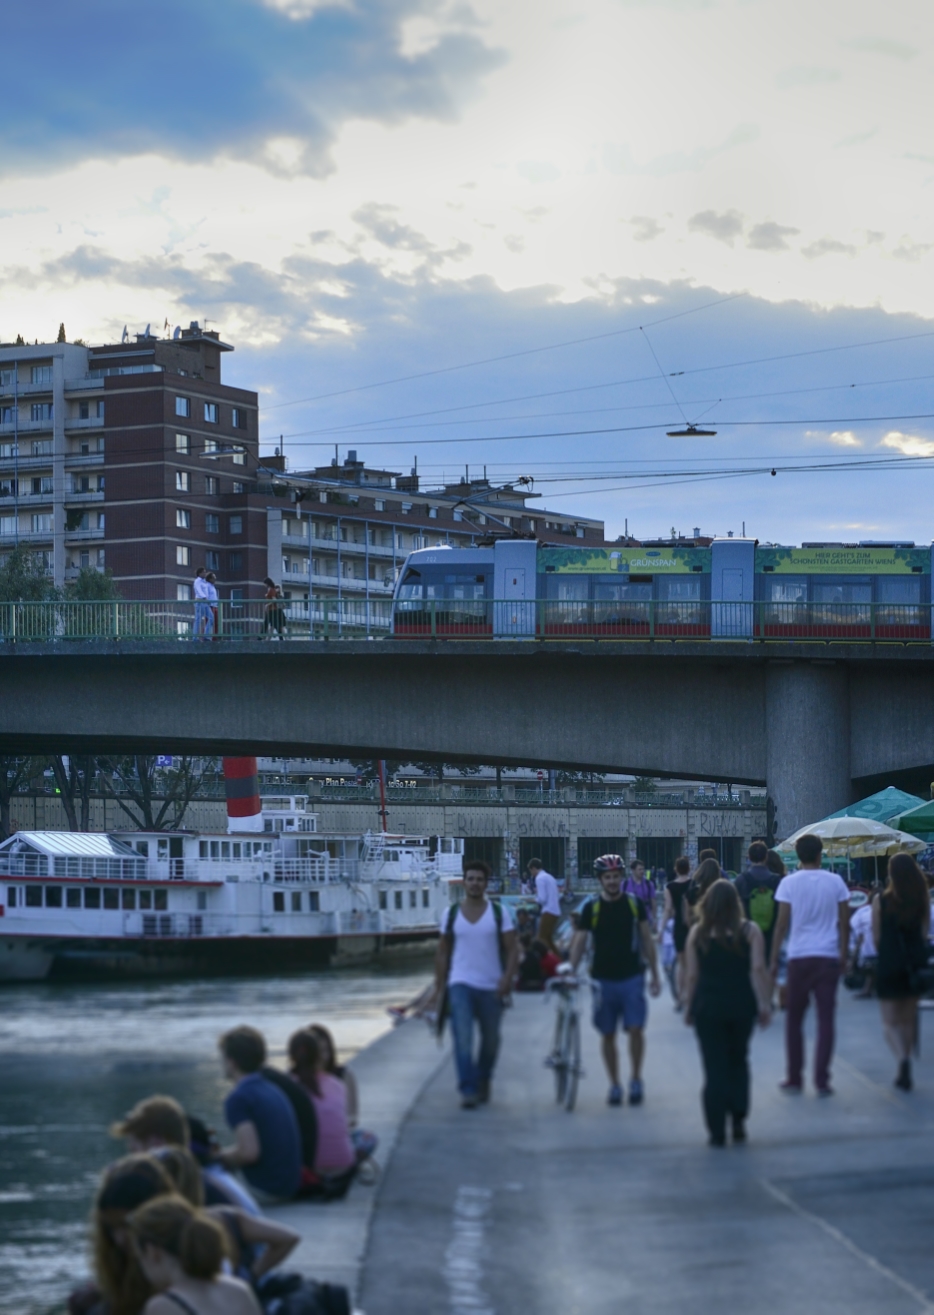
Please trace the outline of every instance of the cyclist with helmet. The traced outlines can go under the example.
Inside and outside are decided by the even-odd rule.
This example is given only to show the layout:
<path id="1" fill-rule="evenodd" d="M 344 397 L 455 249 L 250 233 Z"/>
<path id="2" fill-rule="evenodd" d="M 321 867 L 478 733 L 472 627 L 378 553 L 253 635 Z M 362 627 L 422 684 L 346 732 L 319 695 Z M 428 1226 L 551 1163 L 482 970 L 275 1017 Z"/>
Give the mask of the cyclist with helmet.
<path id="1" fill-rule="evenodd" d="M 645 1046 L 644 1033 L 648 1009 L 645 991 L 645 969 L 650 970 L 650 993 L 657 997 L 661 990 L 654 937 L 644 901 L 623 891 L 624 863 L 620 855 L 608 854 L 595 859 L 594 872 L 601 884 L 601 892 L 582 906 L 570 952 L 571 967 L 576 971 L 590 941 L 593 946 L 591 973 L 594 989 L 593 1024 L 602 1037 L 602 1054 L 610 1081 L 608 1104 L 619 1107 L 623 1102 L 616 1034 L 620 1024 L 627 1035 L 630 1062 L 629 1105 L 640 1105 L 643 1099 L 642 1066 Z"/>

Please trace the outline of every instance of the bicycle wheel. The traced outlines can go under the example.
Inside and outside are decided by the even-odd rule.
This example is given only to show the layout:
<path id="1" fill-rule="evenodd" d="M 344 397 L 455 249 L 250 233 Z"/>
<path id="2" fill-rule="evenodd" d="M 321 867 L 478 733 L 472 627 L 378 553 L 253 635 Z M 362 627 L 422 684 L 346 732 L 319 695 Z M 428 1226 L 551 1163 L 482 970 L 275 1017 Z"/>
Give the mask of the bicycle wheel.
<path id="1" fill-rule="evenodd" d="M 555 1029 L 553 1055 L 553 1067 L 555 1079 L 555 1094 L 556 1102 L 560 1104 L 564 1101 L 568 1074 L 566 1047 L 566 1028 L 568 1013 L 566 1006 L 562 1000 L 558 1006 L 555 1023 Z"/>
<path id="2" fill-rule="evenodd" d="M 567 1112 L 573 1111 L 575 1105 L 581 1068 L 580 1057 L 580 1034 L 579 1017 L 577 1013 L 569 1011 L 565 1030 L 566 1086 L 564 1101 Z"/>

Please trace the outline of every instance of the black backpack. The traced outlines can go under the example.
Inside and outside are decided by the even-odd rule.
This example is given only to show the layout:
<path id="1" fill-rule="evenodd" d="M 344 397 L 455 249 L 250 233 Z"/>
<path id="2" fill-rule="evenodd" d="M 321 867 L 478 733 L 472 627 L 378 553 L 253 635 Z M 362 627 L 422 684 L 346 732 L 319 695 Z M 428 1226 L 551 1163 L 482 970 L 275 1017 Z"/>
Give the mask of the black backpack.
<path id="1" fill-rule="evenodd" d="M 261 1281 L 258 1288 L 258 1295 L 266 1315 L 352 1315 L 352 1309 L 348 1290 L 344 1286 L 317 1282 L 295 1273 L 286 1274 L 272 1273 Z"/>

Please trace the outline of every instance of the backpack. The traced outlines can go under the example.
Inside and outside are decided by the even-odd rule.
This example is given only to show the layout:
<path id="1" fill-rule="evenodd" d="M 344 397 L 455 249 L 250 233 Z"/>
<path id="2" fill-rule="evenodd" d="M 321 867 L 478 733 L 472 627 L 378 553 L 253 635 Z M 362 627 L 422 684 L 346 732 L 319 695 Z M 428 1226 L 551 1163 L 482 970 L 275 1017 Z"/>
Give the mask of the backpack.
<path id="1" fill-rule="evenodd" d="M 638 905 L 636 897 L 629 892 L 625 892 L 633 918 L 632 941 L 631 950 L 639 955 L 641 961 L 642 956 L 641 937 L 640 939 Z M 596 930 L 600 908 L 600 898 L 590 901 L 591 911 L 591 922 L 590 931 L 592 935 Z"/>
<path id="2" fill-rule="evenodd" d="M 749 898 L 749 913 L 751 921 L 766 935 L 770 932 L 774 922 L 776 911 L 775 893 L 769 886 L 759 885 L 751 890 Z"/>

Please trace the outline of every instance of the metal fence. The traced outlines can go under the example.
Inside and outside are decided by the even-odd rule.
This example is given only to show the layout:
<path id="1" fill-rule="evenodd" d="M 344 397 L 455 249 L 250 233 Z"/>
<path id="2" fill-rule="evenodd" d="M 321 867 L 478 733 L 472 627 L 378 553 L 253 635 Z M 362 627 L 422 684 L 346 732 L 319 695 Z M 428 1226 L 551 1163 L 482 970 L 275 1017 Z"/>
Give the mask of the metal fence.
<path id="1" fill-rule="evenodd" d="M 0 642 L 69 642 L 94 640 L 190 642 L 261 641 L 265 642 L 341 639 L 404 639 L 659 640 L 821 641 L 931 643 L 931 605 L 874 603 L 676 602 L 647 601 L 623 604 L 598 600 L 483 601 L 450 599 L 414 600 L 397 604 L 394 619 L 391 599 L 321 599 L 303 600 L 222 600 L 212 604 L 185 600 L 84 602 L 0 603 Z"/>

